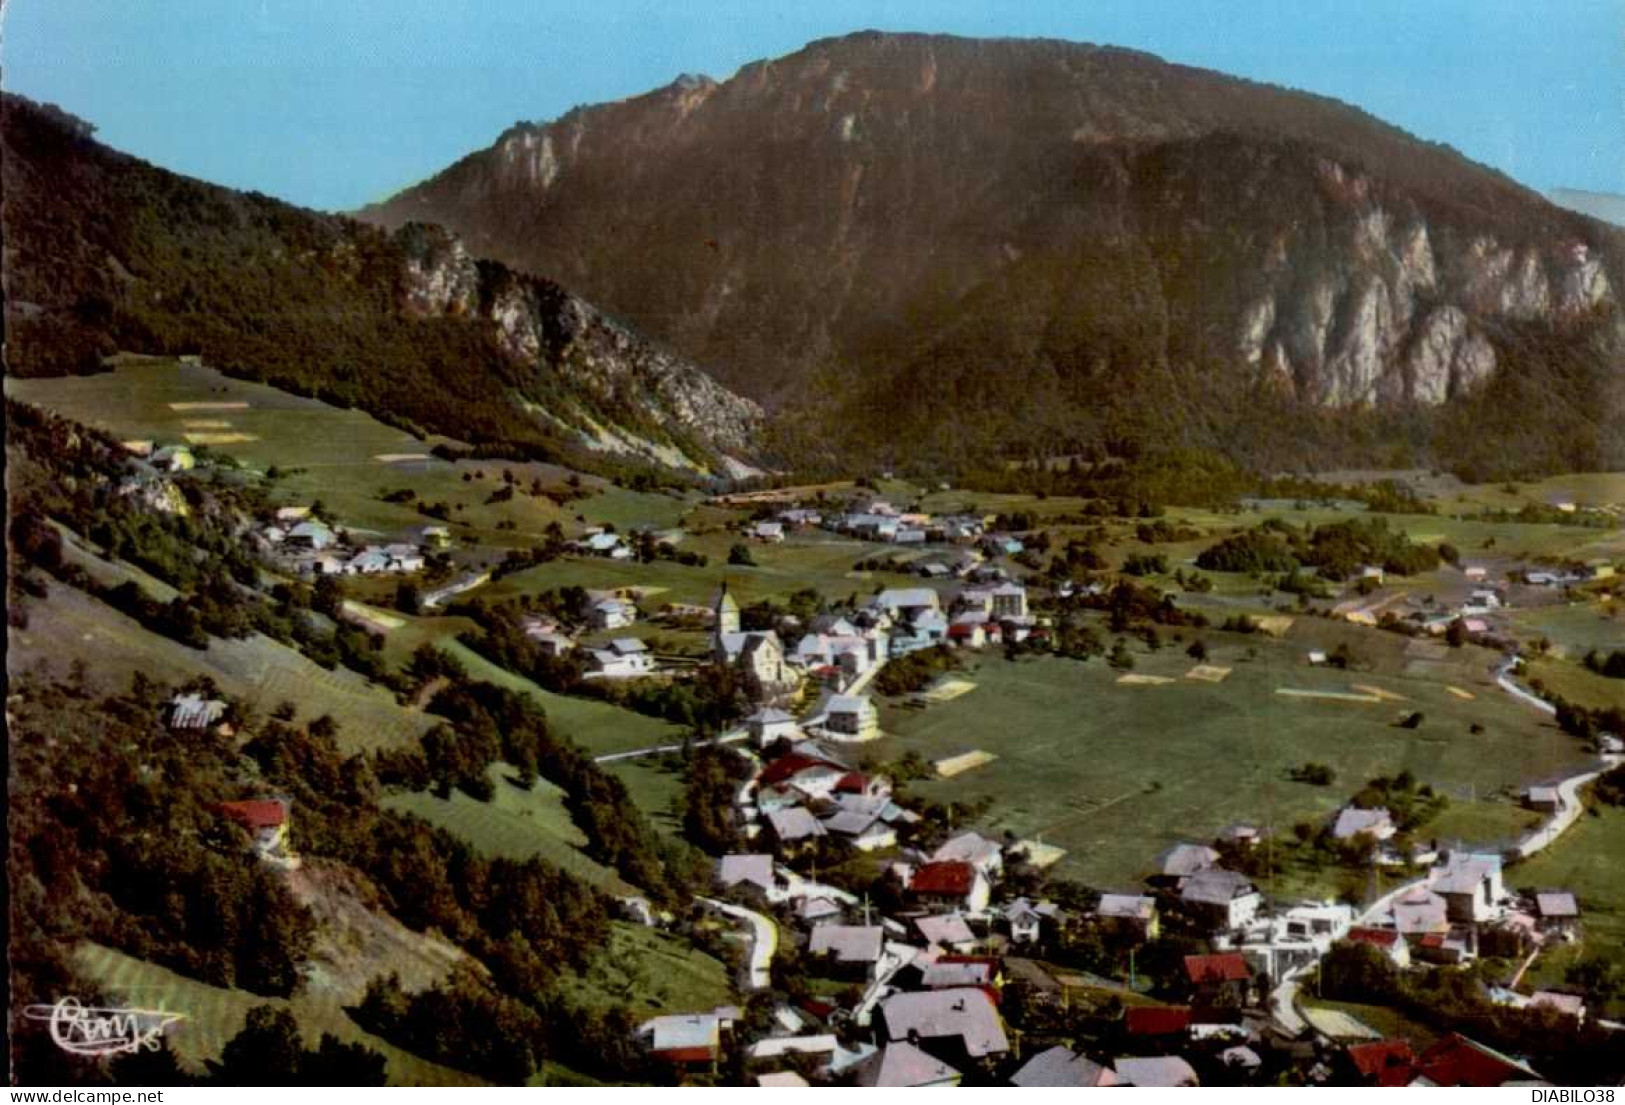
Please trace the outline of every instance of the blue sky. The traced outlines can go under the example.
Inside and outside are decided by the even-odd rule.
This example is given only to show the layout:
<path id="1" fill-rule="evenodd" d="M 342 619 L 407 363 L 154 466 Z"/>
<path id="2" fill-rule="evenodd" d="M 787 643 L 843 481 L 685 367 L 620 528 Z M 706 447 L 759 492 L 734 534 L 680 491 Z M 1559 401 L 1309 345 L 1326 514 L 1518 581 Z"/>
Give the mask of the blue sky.
<path id="1" fill-rule="evenodd" d="M 516 119 L 550 119 L 575 105 L 635 95 L 691 71 L 724 79 L 748 61 L 790 52 L 809 40 L 867 28 L 1064 39 L 1130 46 L 1165 57 L 1346 99 L 1425 138 L 1443 141 L 1538 188 L 1566 186 L 1625 193 L 1625 0 L 1032 0 L 998 5 L 985 0 L 711 0 L 588 0 L 5 0 L 0 56 L 5 88 L 58 104 L 98 125 L 102 140 L 169 168 L 316 207 L 342 210 L 382 197 L 487 144 Z"/>

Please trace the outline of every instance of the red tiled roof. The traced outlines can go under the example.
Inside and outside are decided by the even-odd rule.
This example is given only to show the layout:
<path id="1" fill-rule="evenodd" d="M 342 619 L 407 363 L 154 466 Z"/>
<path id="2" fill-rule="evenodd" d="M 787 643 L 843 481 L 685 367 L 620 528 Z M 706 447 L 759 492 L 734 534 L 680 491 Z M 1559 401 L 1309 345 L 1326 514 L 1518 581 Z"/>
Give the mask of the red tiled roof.
<path id="1" fill-rule="evenodd" d="M 651 1056 L 664 1061 L 674 1063 L 700 1063 L 713 1061 L 717 1056 L 716 1049 L 702 1046 L 689 1047 L 671 1048 L 659 1051 L 650 1051 Z"/>
<path id="2" fill-rule="evenodd" d="M 253 830 L 276 827 L 286 823 L 287 811 L 283 801 L 276 799 L 259 799 L 218 803 L 215 809 L 248 829 Z"/>
<path id="3" fill-rule="evenodd" d="M 1531 1078 L 1534 1073 L 1512 1059 L 1456 1033 L 1450 1033 L 1424 1052 L 1419 1063 L 1420 1072 L 1439 1086 L 1497 1087 L 1510 1080 Z"/>
<path id="4" fill-rule="evenodd" d="M 1194 984 L 1218 982 L 1245 982 L 1251 978 L 1251 973 L 1243 957 L 1238 953 L 1185 956 L 1184 965 L 1188 980 Z"/>
<path id="5" fill-rule="evenodd" d="M 1391 930 L 1367 927 L 1356 927 L 1350 929 L 1347 934 L 1347 939 L 1356 942 L 1364 943 L 1384 948 L 1392 948 L 1399 942 L 1400 934 L 1395 930 Z"/>
<path id="6" fill-rule="evenodd" d="M 1164 1036 L 1185 1032 L 1191 1024 L 1191 1011 L 1189 1007 L 1179 1006 L 1134 1006 L 1126 1010 L 1126 1026 L 1130 1035 L 1143 1036 Z"/>
<path id="7" fill-rule="evenodd" d="M 1388 1087 L 1407 1086 L 1414 1077 L 1416 1057 L 1408 1040 L 1383 1040 L 1347 1047 L 1347 1055 L 1359 1073 L 1379 1086 Z"/>
<path id="8" fill-rule="evenodd" d="M 829 761 L 797 753 L 791 753 L 775 760 L 764 769 L 759 778 L 759 786 L 768 787 L 791 778 L 810 768 L 823 767 L 840 770 L 840 766 Z"/>
<path id="9" fill-rule="evenodd" d="M 928 863 L 920 867 L 914 874 L 909 886 L 914 893 L 962 896 L 969 894 L 974 884 L 975 869 L 967 862 L 950 860 Z"/>
<path id="10" fill-rule="evenodd" d="M 837 792 L 846 793 L 862 793 L 870 783 L 868 777 L 860 772 L 849 772 L 838 781 L 835 788 Z"/>

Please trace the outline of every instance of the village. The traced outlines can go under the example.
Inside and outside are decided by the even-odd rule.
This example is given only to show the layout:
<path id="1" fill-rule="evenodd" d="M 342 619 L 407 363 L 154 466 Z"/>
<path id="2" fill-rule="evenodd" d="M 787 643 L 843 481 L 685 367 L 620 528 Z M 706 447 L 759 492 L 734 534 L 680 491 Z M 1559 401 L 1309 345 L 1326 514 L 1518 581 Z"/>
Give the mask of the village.
<path id="1" fill-rule="evenodd" d="M 1011 830 L 998 799 L 977 800 L 978 780 L 1002 769 L 1008 720 L 989 707 L 963 715 L 1003 670 L 1094 671 L 1093 693 L 1129 698 L 1229 686 L 1266 647 L 1278 709 L 1374 705 L 1397 713 L 1394 730 L 1416 729 L 1422 715 L 1372 667 L 1378 641 L 1478 717 L 1504 712 L 1550 724 L 1558 709 L 1531 673 L 1549 669 L 1521 617 L 1566 609 L 1582 589 L 1608 588 L 1615 565 L 1475 548 L 1418 581 L 1375 560 L 1316 580 L 1313 596 L 1236 572 L 1189 569 L 1226 527 L 1198 530 L 1114 509 L 1043 517 L 1031 503 L 995 510 L 943 485 L 878 491 L 862 482 L 840 488 L 694 495 L 678 517 L 613 522 L 576 515 L 531 548 L 507 551 L 458 515 L 361 526 L 313 499 L 270 498 L 238 535 L 270 578 L 326 591 L 330 618 L 386 645 L 397 631 L 452 648 L 441 622 L 457 625 L 456 654 L 494 665 L 485 641 L 511 624 L 534 659 L 513 671 L 547 690 L 551 715 L 590 701 L 612 728 L 637 716 L 626 703 L 647 687 L 728 686 L 737 697 L 719 724 L 589 745 L 594 761 L 628 781 L 719 762 L 728 784 L 709 793 L 726 846 L 710 841 L 713 886 L 684 905 L 619 893 L 623 922 L 708 949 L 727 965 L 734 999 L 713 1008 L 664 1011 L 637 1024 L 631 1041 L 672 1080 L 883 1086 L 1166 1086 L 1230 1084 L 1503 1085 L 1562 1083 L 1566 1078 L 1462 1029 L 1416 1031 L 1420 1003 L 1456 978 L 1484 1002 L 1585 1031 L 1619 1031 L 1607 1005 L 1544 964 L 1573 959 L 1587 941 L 1589 894 L 1559 882 L 1526 888 L 1517 867 L 1555 845 L 1586 819 L 1588 786 L 1625 762 L 1619 734 L 1600 731 L 1557 761 L 1578 766 L 1522 781 L 1507 839 L 1431 828 L 1445 802 L 1407 772 L 1365 784 L 1294 757 L 1293 782 L 1342 799 L 1292 826 L 1261 802 L 1210 834 L 1163 826 L 1181 839 L 1114 865 L 1141 875 L 1079 882 L 1077 833 Z M 214 451 L 132 442 L 134 472 L 119 491 L 154 514 L 186 517 L 188 480 L 210 477 Z M 216 805 L 260 862 L 281 873 L 299 872 L 298 802 L 272 789 Z M 231 736 L 225 695 L 192 689 L 172 699 L 165 720 L 174 732 Z M 913 718 L 972 718 L 928 746 L 911 738 Z M 1456 659 L 1467 653 L 1489 661 L 1470 685 Z M 818 574 L 797 575 L 798 557 L 817 555 Z M 762 565 L 792 565 L 766 589 Z M 1087 802 L 1054 824 L 1094 814 Z"/>

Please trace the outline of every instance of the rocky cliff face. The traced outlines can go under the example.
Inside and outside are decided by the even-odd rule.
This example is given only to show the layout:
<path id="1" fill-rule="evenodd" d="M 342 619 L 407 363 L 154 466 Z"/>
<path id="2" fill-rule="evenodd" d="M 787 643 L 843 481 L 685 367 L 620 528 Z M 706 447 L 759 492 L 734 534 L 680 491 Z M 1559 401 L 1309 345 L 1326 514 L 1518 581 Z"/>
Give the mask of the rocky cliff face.
<path id="1" fill-rule="evenodd" d="M 482 269 L 458 238 L 436 226 L 412 223 L 398 232 L 405 259 L 400 291 L 403 309 L 420 317 L 484 319 L 494 324 L 499 345 L 516 362 L 534 367 L 565 387 L 549 390 L 560 397 L 553 405 L 535 408 L 592 450 L 637 455 L 668 466 L 738 474 L 750 468 L 740 457 L 752 456 L 763 415 L 758 404 L 730 392 L 693 364 L 658 347 L 553 282 L 494 266 Z"/>
<path id="2" fill-rule="evenodd" d="M 0 170 L 4 177 L 7 373 L 48 375 L 94 370 L 110 352 L 199 353 L 226 370 L 345 406 L 358 406 L 414 432 L 430 431 L 516 456 L 537 456 L 592 466 L 612 454 L 700 472 L 741 472 L 755 453 L 761 409 L 724 388 L 689 361 L 656 345 L 552 282 L 473 258 L 454 234 L 417 223 L 392 232 L 167 173 L 94 142 L 90 125 L 49 107 L 0 95 Z"/>
<path id="3" fill-rule="evenodd" d="M 1625 254 L 1618 231 L 1552 205 L 1513 181 L 1337 102 L 1164 63 L 1141 53 L 1064 43 L 859 34 L 747 66 L 726 82 L 691 77 L 632 100 L 577 110 L 551 123 L 519 125 L 434 178 L 363 214 L 388 225 L 428 217 L 458 230 L 474 252 L 548 273 L 712 370 L 735 390 L 797 411 L 822 388 L 912 407 L 981 395 L 973 375 L 1010 381 L 998 403 L 1072 404 L 1059 429 L 1087 424 L 1106 378 L 1119 390 L 1164 388 L 1172 378 L 1190 403 L 1257 388 L 1306 410 L 1436 408 L 1464 401 L 1496 381 L 1531 332 L 1562 344 L 1618 309 Z"/>

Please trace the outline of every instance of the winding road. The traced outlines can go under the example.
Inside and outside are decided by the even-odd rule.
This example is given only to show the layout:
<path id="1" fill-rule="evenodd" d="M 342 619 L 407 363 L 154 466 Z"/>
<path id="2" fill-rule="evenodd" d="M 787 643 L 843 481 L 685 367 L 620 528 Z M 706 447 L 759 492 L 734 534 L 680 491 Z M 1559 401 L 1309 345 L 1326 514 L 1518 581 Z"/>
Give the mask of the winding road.
<path id="1" fill-rule="evenodd" d="M 778 939 L 777 927 L 771 919 L 761 914 L 736 905 L 709 898 L 697 898 L 699 902 L 728 916 L 748 923 L 753 930 L 752 941 L 746 970 L 747 990 L 762 990 L 771 986 L 771 963 L 777 947 Z"/>

